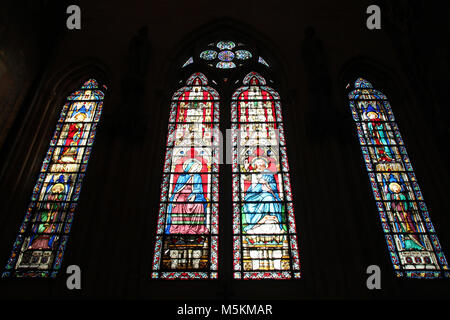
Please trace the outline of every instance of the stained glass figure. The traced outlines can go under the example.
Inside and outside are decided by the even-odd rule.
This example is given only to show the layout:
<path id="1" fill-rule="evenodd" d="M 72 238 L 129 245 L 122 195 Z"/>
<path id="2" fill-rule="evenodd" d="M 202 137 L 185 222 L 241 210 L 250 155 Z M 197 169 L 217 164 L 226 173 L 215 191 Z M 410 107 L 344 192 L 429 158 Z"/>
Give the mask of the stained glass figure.
<path id="1" fill-rule="evenodd" d="M 349 94 L 350 106 L 355 123 L 362 151 L 382 225 L 395 272 L 398 277 L 421 278 L 431 278 L 450 277 L 448 266 L 429 216 L 428 210 L 425 203 L 403 141 L 389 103 L 386 96 L 373 88 L 369 82 L 359 77 L 355 83 L 355 89 Z"/>
<path id="2" fill-rule="evenodd" d="M 300 278 L 300 265 L 289 171 L 282 119 L 280 96 L 271 88 L 266 86 L 266 80 L 253 71 L 243 79 L 244 86 L 236 90 L 232 97 L 233 161 L 232 167 L 233 175 L 233 197 L 234 269 L 234 279 L 283 279 Z"/>
<path id="3" fill-rule="evenodd" d="M 98 89 L 97 80 L 91 79 L 84 83 L 80 89 L 69 96 L 63 108 L 52 139 L 31 197 L 31 201 L 13 247 L 12 252 L 2 276 L 7 277 L 56 277 L 60 269 L 81 188 L 102 110 L 104 93 Z"/>
<path id="4" fill-rule="evenodd" d="M 172 98 L 163 179 L 161 189 L 160 205 L 153 266 L 152 278 L 159 279 L 213 279 L 218 277 L 218 197 L 219 145 L 218 137 L 219 105 L 219 94 L 212 88 L 207 86 L 208 81 L 202 73 L 195 73 L 186 81 L 187 85 L 176 92 Z"/>

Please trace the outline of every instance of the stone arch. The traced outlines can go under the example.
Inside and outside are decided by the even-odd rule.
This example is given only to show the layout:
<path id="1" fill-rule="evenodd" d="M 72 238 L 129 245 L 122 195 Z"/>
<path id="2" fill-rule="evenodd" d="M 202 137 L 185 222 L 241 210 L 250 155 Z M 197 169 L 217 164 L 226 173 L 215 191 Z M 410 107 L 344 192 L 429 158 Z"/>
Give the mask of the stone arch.
<path id="1" fill-rule="evenodd" d="M 338 74 L 339 95 L 342 96 L 342 90 L 346 91 L 347 85 L 353 85 L 357 78 L 361 77 L 369 81 L 385 94 L 391 99 L 395 99 L 408 93 L 408 88 L 405 84 L 404 80 L 401 75 L 397 71 L 375 59 L 365 56 L 358 56 L 351 59 L 344 64 Z M 345 99 L 347 98 L 345 94 Z"/>

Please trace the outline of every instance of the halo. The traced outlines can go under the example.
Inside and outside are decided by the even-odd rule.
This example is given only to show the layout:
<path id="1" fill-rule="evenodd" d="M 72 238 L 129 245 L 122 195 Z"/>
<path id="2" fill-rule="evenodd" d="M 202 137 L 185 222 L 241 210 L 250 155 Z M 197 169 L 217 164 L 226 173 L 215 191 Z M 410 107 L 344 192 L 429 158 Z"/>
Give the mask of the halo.
<path id="1" fill-rule="evenodd" d="M 84 121 L 87 117 L 86 113 L 82 112 L 80 113 L 78 113 L 73 116 L 74 119 L 77 119 L 81 114 L 83 117 L 84 118 L 80 121 Z"/>
<path id="2" fill-rule="evenodd" d="M 254 168 L 255 161 L 256 162 L 258 160 L 263 160 L 265 162 L 266 166 L 266 169 L 269 165 L 269 161 L 266 158 L 262 157 L 256 157 L 252 159 L 251 163 Z"/>
<path id="3" fill-rule="evenodd" d="M 379 116 L 378 113 L 377 113 L 373 111 L 369 111 L 368 113 L 367 111 L 367 115 L 370 119 L 370 116 L 368 116 L 372 114 L 376 115 L 377 118 Z"/>
<path id="4" fill-rule="evenodd" d="M 61 193 L 64 189 L 64 184 L 60 183 L 58 183 L 53 186 L 52 187 L 51 189 L 53 193 Z"/>
<path id="5" fill-rule="evenodd" d="M 183 171 L 187 172 L 186 171 L 187 166 L 191 163 L 194 162 L 194 164 L 190 167 L 189 172 L 197 172 L 201 171 L 202 165 L 202 164 L 198 159 L 194 159 L 190 158 L 192 159 L 187 159 L 183 164 Z"/>
<path id="6" fill-rule="evenodd" d="M 399 193 L 401 191 L 401 187 L 399 183 L 395 182 L 391 182 L 388 187 L 390 191 L 394 192 L 395 193 Z"/>

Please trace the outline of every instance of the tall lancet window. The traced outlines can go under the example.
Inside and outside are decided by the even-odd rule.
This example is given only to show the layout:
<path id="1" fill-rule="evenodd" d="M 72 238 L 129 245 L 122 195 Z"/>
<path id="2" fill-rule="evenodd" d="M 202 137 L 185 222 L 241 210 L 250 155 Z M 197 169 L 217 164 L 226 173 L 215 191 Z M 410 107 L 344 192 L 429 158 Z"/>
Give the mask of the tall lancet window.
<path id="1" fill-rule="evenodd" d="M 355 90 L 349 94 L 351 112 L 355 121 L 359 139 L 376 203 L 385 235 L 391 259 L 397 276 L 415 278 L 429 278 L 450 277 L 447 262 L 442 251 L 411 164 L 389 103 L 385 95 L 374 89 L 370 83 L 360 77 L 355 83 Z"/>
<path id="2" fill-rule="evenodd" d="M 218 133 L 219 119 L 219 93 L 207 85 L 208 81 L 202 73 L 195 73 L 186 82 L 187 86 L 180 89 L 173 95 L 171 105 L 164 170 L 162 182 L 152 278 L 161 279 L 212 279 L 218 277 L 218 193 L 219 147 Z"/>
<path id="3" fill-rule="evenodd" d="M 282 118 L 280 96 L 271 88 L 266 86 L 265 79 L 253 71 L 243 79 L 244 86 L 236 90 L 232 97 L 231 108 L 233 152 L 232 156 L 233 202 L 234 262 L 234 279 L 281 279 L 300 278 L 300 265 L 289 172 Z"/>
<path id="4" fill-rule="evenodd" d="M 82 84 L 81 89 L 70 95 L 64 105 L 46 156 L 43 162 L 37 182 L 33 190 L 30 203 L 2 277 L 55 277 L 60 269 L 81 188 L 95 136 L 97 127 L 102 111 L 104 94 L 98 87 L 97 80 L 91 79 Z"/>

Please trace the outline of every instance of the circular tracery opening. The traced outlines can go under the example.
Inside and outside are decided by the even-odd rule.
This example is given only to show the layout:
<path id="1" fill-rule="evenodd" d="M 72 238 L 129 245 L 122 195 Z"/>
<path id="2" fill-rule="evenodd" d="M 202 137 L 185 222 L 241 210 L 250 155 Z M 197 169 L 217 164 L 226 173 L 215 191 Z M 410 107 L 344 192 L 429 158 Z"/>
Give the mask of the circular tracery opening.
<path id="1" fill-rule="evenodd" d="M 215 49 L 206 49 L 200 53 L 200 58 L 208 62 L 210 62 L 209 65 L 221 69 L 230 69 L 235 68 L 238 66 L 242 66 L 245 61 L 251 59 L 253 55 L 250 51 L 245 49 L 245 45 L 241 43 L 236 44 L 234 41 L 223 40 L 216 43 L 209 44 Z"/>

